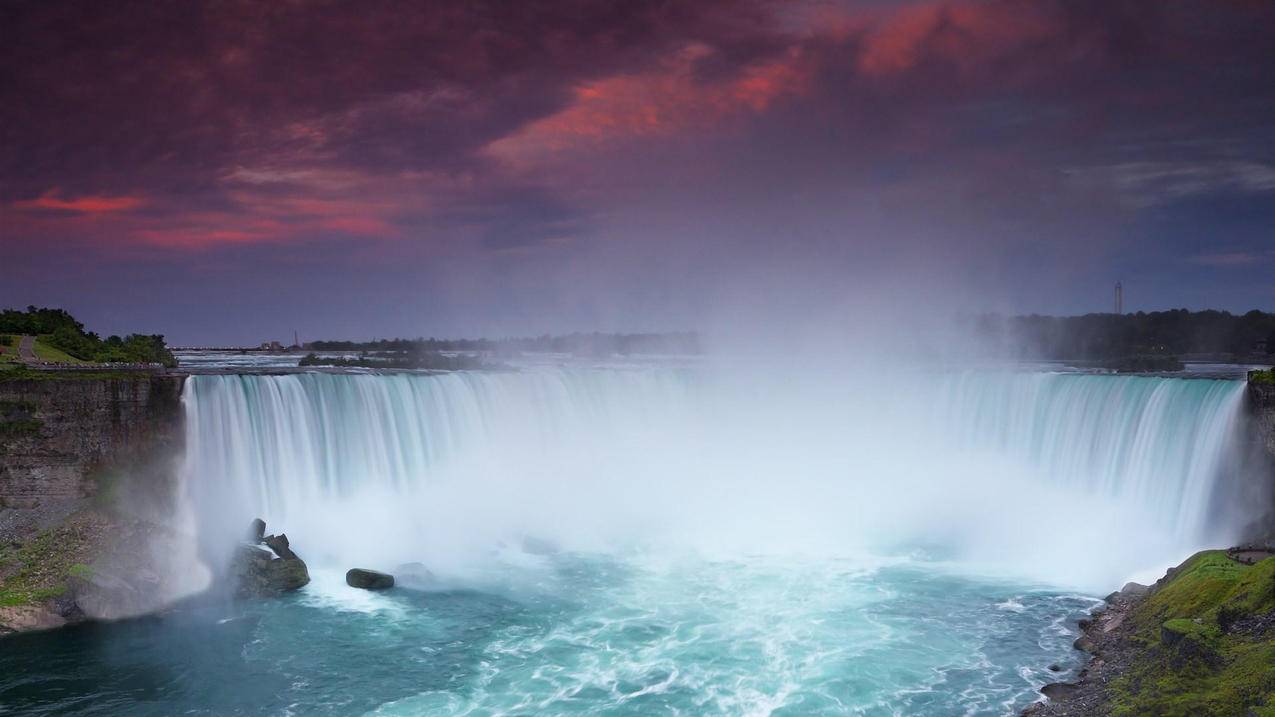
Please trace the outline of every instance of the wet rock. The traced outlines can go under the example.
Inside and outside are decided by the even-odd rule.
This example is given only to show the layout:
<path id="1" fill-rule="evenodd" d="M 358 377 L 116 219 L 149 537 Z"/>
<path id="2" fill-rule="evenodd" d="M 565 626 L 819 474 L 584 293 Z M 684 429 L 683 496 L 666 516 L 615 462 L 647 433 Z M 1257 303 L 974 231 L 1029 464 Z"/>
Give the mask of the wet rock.
<path id="1" fill-rule="evenodd" d="M 231 576 L 235 583 L 235 594 L 240 597 L 272 597 L 296 590 L 308 584 L 310 580 L 306 564 L 299 558 L 286 558 L 276 557 L 268 550 L 254 545 L 243 545 L 237 549 L 232 562 Z"/>
<path id="2" fill-rule="evenodd" d="M 259 542 L 265 544 L 245 544 L 238 547 L 232 559 L 230 573 L 235 586 L 234 591 L 238 597 L 271 597 L 299 589 L 310 582 L 307 566 L 290 547 L 286 534 L 265 536 L 265 522 L 257 518 L 251 525 L 252 534 L 262 536 Z"/>
<path id="3" fill-rule="evenodd" d="M 441 581 L 421 562 L 412 562 L 399 565 L 394 571 L 395 584 L 407 588 L 417 590 L 427 590 L 439 587 Z"/>
<path id="4" fill-rule="evenodd" d="M 1061 672 L 1063 668 L 1060 664 L 1055 663 L 1048 666 L 1048 669 L 1053 672 Z"/>
<path id="5" fill-rule="evenodd" d="M 153 607 L 153 594 L 160 589 L 160 577 L 152 571 L 137 569 L 127 573 L 109 571 L 99 565 L 79 572 L 70 579 L 69 583 L 74 601 L 85 616 L 102 619 L 112 619 L 144 613 Z"/>
<path id="6" fill-rule="evenodd" d="M 67 620 L 57 612 L 44 605 L 21 605 L 8 607 L 0 607 L 0 636 L 18 632 L 46 630 L 61 627 L 67 624 Z"/>
<path id="7" fill-rule="evenodd" d="M 264 537 L 261 542 L 271 549 L 279 558 L 286 559 L 299 559 L 297 555 L 291 550 L 286 534 L 280 534 L 278 535 L 269 535 Z"/>
<path id="8" fill-rule="evenodd" d="M 1086 635 L 1082 635 L 1073 642 L 1073 647 L 1074 649 L 1086 652 L 1094 652 L 1094 645 L 1091 639 Z"/>
<path id="9" fill-rule="evenodd" d="M 348 571 L 346 575 L 346 584 L 352 587 L 371 590 L 379 590 L 391 588 L 395 583 L 394 576 L 374 570 L 355 568 Z"/>
<path id="10" fill-rule="evenodd" d="M 1047 684 L 1041 688 L 1040 692 L 1052 701 L 1064 701 L 1073 695 L 1079 689 L 1079 685 L 1075 683 L 1056 682 Z"/>
<path id="11" fill-rule="evenodd" d="M 257 518 L 252 521 L 250 532 L 250 539 L 255 543 L 260 544 L 264 540 L 266 524 L 263 519 Z"/>

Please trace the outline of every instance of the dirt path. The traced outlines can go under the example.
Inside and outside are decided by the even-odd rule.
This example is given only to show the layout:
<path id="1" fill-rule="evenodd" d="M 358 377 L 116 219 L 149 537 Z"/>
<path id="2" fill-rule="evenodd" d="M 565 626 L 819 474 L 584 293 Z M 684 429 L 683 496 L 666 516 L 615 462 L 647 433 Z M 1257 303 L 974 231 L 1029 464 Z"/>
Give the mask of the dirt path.
<path id="1" fill-rule="evenodd" d="M 38 360 L 34 351 L 34 347 L 35 337 L 30 335 L 24 335 L 20 337 L 18 349 L 18 357 L 20 361 L 27 363 L 36 363 Z"/>

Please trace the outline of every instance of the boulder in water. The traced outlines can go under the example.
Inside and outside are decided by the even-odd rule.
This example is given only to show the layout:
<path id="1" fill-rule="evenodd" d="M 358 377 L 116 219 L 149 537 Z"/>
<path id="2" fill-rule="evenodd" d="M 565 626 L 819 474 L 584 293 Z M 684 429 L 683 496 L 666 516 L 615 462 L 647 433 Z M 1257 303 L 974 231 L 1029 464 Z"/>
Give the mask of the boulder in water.
<path id="1" fill-rule="evenodd" d="M 407 588 L 417 590 L 428 590 L 438 588 L 441 582 L 423 563 L 417 562 L 400 564 L 394 571 L 395 584 Z"/>
<path id="2" fill-rule="evenodd" d="M 371 590 L 379 590 L 391 588 L 395 583 L 394 576 L 374 570 L 355 568 L 348 571 L 346 575 L 346 583 L 352 587 Z"/>
<path id="3" fill-rule="evenodd" d="M 243 544 L 238 547 L 232 559 L 231 576 L 235 583 L 235 594 L 240 597 L 271 597 L 299 589 L 310 582 L 307 566 L 291 548 L 285 534 L 264 536 L 265 523 L 259 519 L 253 522 L 252 534 L 262 536 L 259 544 Z"/>
<path id="4" fill-rule="evenodd" d="M 1044 685 L 1039 691 L 1052 701 L 1061 701 L 1065 700 L 1073 694 L 1079 688 L 1079 684 L 1073 683 L 1056 682 Z"/>
<path id="5" fill-rule="evenodd" d="M 232 576 L 236 584 L 236 595 L 242 597 L 272 597 L 301 588 L 310 581 L 306 564 L 299 558 L 282 558 L 273 556 L 270 551 L 257 546 L 243 545 L 237 549 L 232 562 Z"/>

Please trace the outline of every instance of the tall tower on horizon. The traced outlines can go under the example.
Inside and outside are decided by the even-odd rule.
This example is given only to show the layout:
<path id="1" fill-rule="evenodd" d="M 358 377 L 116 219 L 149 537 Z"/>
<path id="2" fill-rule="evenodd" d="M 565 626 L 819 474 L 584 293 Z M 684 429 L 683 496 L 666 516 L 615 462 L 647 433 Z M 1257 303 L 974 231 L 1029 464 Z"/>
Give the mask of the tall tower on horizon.
<path id="1" fill-rule="evenodd" d="M 1114 313 L 1118 315 L 1123 315 L 1123 289 L 1121 281 L 1117 281 L 1114 288 Z"/>

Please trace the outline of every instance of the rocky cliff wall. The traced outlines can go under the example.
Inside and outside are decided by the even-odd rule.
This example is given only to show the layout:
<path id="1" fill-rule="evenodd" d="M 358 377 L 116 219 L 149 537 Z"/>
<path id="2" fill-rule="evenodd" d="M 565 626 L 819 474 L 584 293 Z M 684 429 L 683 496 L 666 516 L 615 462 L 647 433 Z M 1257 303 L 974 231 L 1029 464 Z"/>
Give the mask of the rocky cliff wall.
<path id="1" fill-rule="evenodd" d="M 1257 438 L 1269 456 L 1275 459 L 1275 383 L 1257 382 L 1250 380 L 1247 386 L 1247 397 L 1248 411 L 1257 432 Z"/>
<path id="2" fill-rule="evenodd" d="M 180 376 L 145 374 L 91 374 L 67 373 L 0 379 L 0 633 L 49 628 L 86 619 L 112 619 L 151 612 L 193 590 L 201 569 L 182 511 L 178 468 L 184 434 Z"/>
<path id="3" fill-rule="evenodd" d="M 0 380 L 0 508 L 33 509 L 59 502 L 86 498 L 108 488 L 109 471 L 146 462 L 161 453 L 175 454 L 182 447 L 181 376 L 131 375 L 80 378 L 72 374 L 65 377 Z"/>

